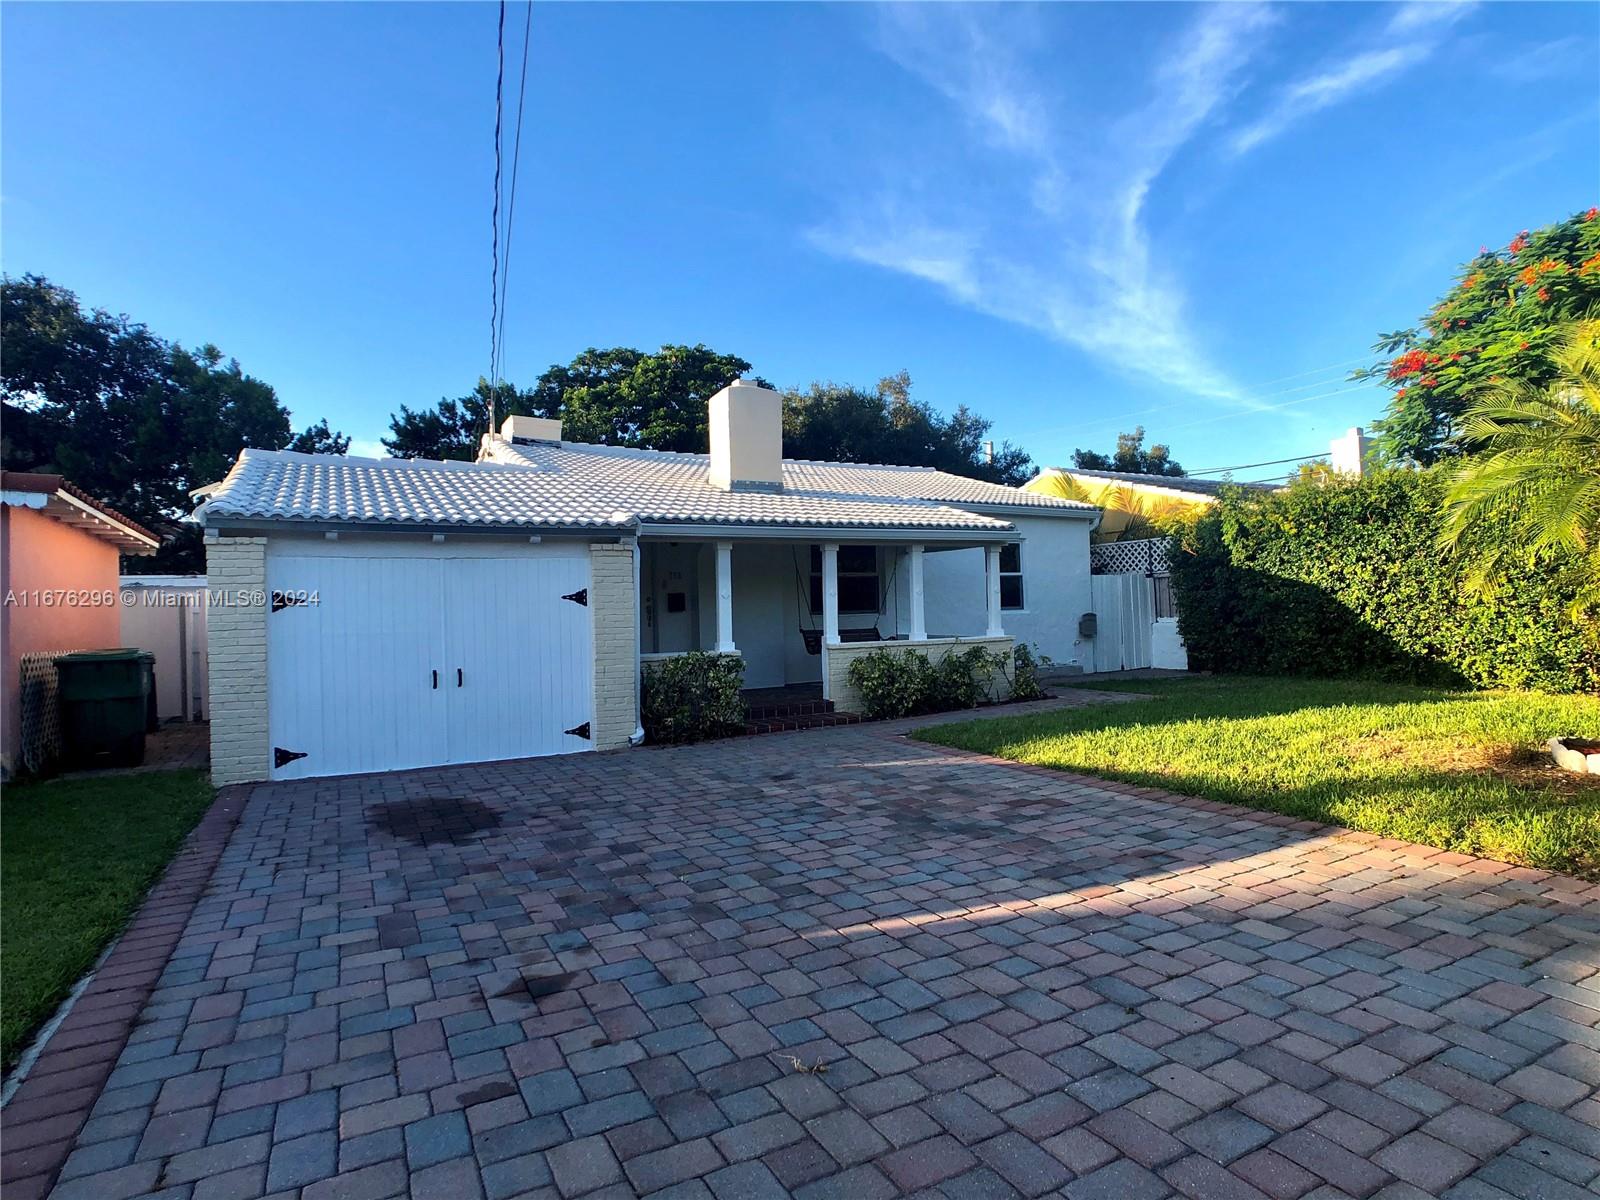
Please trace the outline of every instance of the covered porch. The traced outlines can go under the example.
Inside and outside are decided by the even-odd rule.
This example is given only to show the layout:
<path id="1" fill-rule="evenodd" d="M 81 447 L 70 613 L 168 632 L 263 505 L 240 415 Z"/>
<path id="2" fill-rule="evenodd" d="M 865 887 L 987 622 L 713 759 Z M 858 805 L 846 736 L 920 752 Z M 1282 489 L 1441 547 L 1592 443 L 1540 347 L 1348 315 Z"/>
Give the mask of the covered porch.
<path id="1" fill-rule="evenodd" d="M 741 656 L 752 705 L 766 701 L 799 704 L 811 697 L 848 709 L 851 698 L 845 677 L 850 660 L 885 645 L 915 648 L 937 659 L 953 646 L 981 642 L 1010 645 L 1002 618 L 1003 540 L 978 541 L 970 533 L 959 538 L 902 540 L 877 532 L 873 539 L 822 541 L 802 537 L 725 539 L 641 537 L 639 545 L 639 622 L 642 664 L 694 650 Z"/>

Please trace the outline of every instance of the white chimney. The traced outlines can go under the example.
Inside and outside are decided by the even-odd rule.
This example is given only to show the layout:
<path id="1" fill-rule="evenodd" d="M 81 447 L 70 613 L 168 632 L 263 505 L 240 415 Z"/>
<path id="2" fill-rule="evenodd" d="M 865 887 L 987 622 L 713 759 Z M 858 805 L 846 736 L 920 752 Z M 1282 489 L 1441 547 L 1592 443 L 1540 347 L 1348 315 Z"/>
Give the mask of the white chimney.
<path id="1" fill-rule="evenodd" d="M 1364 465 L 1370 449 L 1370 442 L 1361 427 L 1353 427 L 1342 437 L 1330 441 L 1330 468 L 1336 473 L 1360 477 L 1364 474 Z"/>
<path id="2" fill-rule="evenodd" d="M 782 488 L 782 399 L 778 392 L 741 380 L 737 380 L 709 398 L 708 407 L 710 446 L 709 484 L 725 491 L 776 491 Z"/>
<path id="3" fill-rule="evenodd" d="M 529 416 L 513 415 L 507 417 L 501 426 L 500 435 L 503 440 L 514 442 L 561 442 L 562 422 L 558 419 L 541 418 Z"/>

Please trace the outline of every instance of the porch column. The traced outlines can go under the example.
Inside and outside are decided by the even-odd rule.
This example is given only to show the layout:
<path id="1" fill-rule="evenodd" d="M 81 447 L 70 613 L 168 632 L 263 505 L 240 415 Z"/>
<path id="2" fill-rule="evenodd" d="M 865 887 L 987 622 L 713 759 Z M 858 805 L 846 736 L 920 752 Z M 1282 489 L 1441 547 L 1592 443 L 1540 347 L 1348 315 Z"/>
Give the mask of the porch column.
<path id="1" fill-rule="evenodd" d="M 835 643 L 839 641 L 838 544 L 824 544 L 821 548 L 823 629 L 824 643 Z"/>
<path id="2" fill-rule="evenodd" d="M 987 636 L 994 637 L 1003 636 L 1000 579 L 1000 566 L 1001 546 L 997 544 L 990 544 L 985 547 L 986 561 L 987 608 Z"/>
<path id="3" fill-rule="evenodd" d="M 912 641 L 927 640 L 925 620 L 924 564 L 923 560 L 924 548 L 921 544 L 913 544 L 908 549 L 911 629 L 909 636 Z"/>
<path id="4" fill-rule="evenodd" d="M 821 548 L 823 632 L 820 652 L 824 700 L 833 700 L 833 689 L 830 645 L 839 641 L 838 600 L 838 544 L 823 544 Z"/>
<path id="5" fill-rule="evenodd" d="M 715 547 L 717 644 L 716 651 L 720 653 L 733 653 L 736 649 L 733 633 L 733 605 L 731 575 L 731 558 L 732 544 L 728 542 L 718 542 Z"/>

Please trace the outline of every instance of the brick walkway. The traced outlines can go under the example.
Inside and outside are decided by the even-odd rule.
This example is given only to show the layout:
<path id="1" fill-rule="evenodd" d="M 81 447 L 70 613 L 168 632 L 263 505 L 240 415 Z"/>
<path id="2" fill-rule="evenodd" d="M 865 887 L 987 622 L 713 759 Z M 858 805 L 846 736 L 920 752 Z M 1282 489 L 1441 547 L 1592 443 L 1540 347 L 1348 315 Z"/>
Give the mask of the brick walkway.
<path id="1" fill-rule="evenodd" d="M 908 744 L 879 726 L 762 737 L 703 746 L 258 787 L 62 1174 L 56 1197 L 424 1198 L 877 1196 L 1260 1197 L 1590 1197 L 1600 1167 L 1600 890 L 1569 879 Z"/>

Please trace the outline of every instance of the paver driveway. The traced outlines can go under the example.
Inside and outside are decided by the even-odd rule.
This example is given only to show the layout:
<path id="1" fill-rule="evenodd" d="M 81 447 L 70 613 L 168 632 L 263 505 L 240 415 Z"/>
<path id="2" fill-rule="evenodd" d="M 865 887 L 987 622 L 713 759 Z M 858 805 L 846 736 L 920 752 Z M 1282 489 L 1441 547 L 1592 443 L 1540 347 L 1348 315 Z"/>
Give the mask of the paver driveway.
<path id="1" fill-rule="evenodd" d="M 1591 1195 L 1600 1171 L 1600 904 L 1582 883 L 1361 836 L 1303 829 L 903 742 L 869 727 L 661 750 L 259 787 L 55 1190 L 58 1197 L 411 1197 L 885 1195 L 1139 1197 L 1508 1195 L 1546 1200 Z"/>

